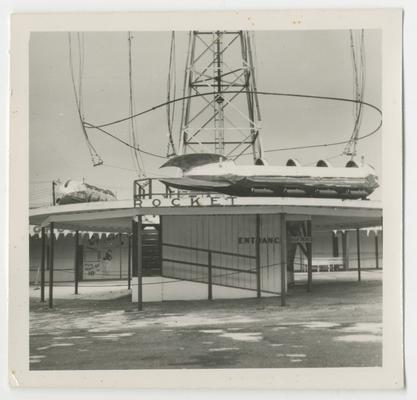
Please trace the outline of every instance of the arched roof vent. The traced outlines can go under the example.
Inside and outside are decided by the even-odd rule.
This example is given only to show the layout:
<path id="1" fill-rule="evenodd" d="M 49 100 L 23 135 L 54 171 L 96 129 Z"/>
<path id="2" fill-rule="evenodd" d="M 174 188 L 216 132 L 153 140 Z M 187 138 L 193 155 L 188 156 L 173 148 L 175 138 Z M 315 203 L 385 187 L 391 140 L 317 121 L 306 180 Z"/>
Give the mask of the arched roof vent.
<path id="1" fill-rule="evenodd" d="M 332 167 L 332 165 L 326 160 L 320 160 L 316 163 L 316 167 Z"/>
<path id="2" fill-rule="evenodd" d="M 300 162 L 296 159 L 294 158 L 290 158 L 289 160 L 288 158 L 288 162 L 287 160 L 286 166 L 292 166 L 299 167 L 301 166 Z"/>
<path id="3" fill-rule="evenodd" d="M 357 168 L 359 167 L 357 163 L 355 161 L 351 160 L 347 162 L 345 166 L 345 167 L 350 168 Z"/>
<path id="4" fill-rule="evenodd" d="M 261 158 L 258 158 L 257 160 L 256 158 L 255 165 L 260 166 L 265 166 L 269 164 L 266 162 L 267 161 Z"/>

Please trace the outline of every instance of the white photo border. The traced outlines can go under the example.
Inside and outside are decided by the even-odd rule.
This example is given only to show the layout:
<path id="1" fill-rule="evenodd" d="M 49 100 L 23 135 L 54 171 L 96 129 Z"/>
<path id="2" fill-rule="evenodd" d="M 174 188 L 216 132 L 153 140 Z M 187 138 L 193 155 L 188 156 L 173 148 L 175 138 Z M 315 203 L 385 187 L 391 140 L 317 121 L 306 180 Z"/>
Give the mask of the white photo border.
<path id="1" fill-rule="evenodd" d="M 335 10 L 294 10 L 191 12 L 80 13 L 18 14 L 12 16 L 11 45 L 10 153 L 9 220 L 9 383 L 17 387 L 70 387 L 161 388 L 316 389 L 371 389 L 402 388 L 404 384 L 403 371 L 403 328 L 402 291 L 403 273 L 402 170 L 403 166 L 402 109 L 402 9 Z M 29 39 L 32 31 L 158 31 L 204 29 L 291 30 L 363 29 L 382 30 L 382 104 L 383 116 L 382 152 L 384 185 L 382 195 L 384 234 L 383 311 L 383 366 L 375 368 L 332 368 L 169 370 L 129 370 L 29 371 L 29 365 L 28 225 L 29 117 Z"/>

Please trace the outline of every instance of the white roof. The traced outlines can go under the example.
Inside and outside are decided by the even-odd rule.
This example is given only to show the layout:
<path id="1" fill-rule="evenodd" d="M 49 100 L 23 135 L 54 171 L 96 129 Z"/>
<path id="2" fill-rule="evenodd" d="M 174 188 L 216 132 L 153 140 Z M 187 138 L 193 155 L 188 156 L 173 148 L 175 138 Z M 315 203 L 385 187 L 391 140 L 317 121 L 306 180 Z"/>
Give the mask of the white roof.
<path id="1" fill-rule="evenodd" d="M 284 213 L 296 215 L 312 216 L 313 228 L 328 229 L 342 229 L 378 226 L 382 224 L 382 206 L 380 202 L 365 200 L 351 200 L 316 198 L 262 197 L 241 197 L 232 199 L 223 195 L 214 196 L 200 196 L 196 205 L 196 197 L 183 197 L 179 199 L 168 199 L 162 196 L 155 196 L 151 199 L 142 199 L 142 207 L 133 207 L 133 200 L 80 203 L 56 206 L 50 206 L 29 210 L 29 222 L 33 225 L 46 225 L 54 221 L 57 228 L 76 230 L 103 232 L 130 232 L 132 219 L 136 215 L 214 215 L 238 214 L 269 214 Z"/>

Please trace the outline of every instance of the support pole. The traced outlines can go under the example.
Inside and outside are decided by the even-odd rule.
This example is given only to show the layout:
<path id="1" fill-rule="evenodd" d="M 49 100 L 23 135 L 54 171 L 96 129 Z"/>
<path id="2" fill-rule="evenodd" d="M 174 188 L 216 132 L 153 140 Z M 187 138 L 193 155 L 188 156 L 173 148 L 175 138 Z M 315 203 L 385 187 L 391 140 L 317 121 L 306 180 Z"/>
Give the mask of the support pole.
<path id="1" fill-rule="evenodd" d="M 286 214 L 280 214 L 281 234 L 281 255 L 280 259 L 281 269 L 281 306 L 286 306 L 287 277 L 287 235 L 286 218 Z"/>
<path id="2" fill-rule="evenodd" d="M 50 244 L 49 253 L 50 251 L 49 258 L 49 308 L 53 308 L 53 283 L 54 261 L 54 224 L 52 221 L 50 224 Z"/>
<path id="3" fill-rule="evenodd" d="M 310 241 L 306 243 L 307 250 L 308 266 L 307 272 L 308 274 L 307 287 L 307 291 L 311 293 L 312 287 L 312 241 Z M 307 220 L 307 227 L 306 232 L 308 237 L 312 240 L 312 235 L 311 220 Z"/>
<path id="4" fill-rule="evenodd" d="M 160 216 L 159 219 L 159 227 L 158 231 L 159 237 L 159 265 L 160 275 L 163 275 L 163 250 L 162 237 L 163 233 L 162 228 L 163 230 L 162 220 L 162 216 Z"/>
<path id="5" fill-rule="evenodd" d="M 344 231 L 343 233 L 342 231 L 342 244 L 343 264 L 343 268 L 346 272 L 349 268 L 349 260 L 348 241 L 348 231 Z"/>
<path id="6" fill-rule="evenodd" d="M 143 307 L 142 304 L 142 242 L 142 237 L 141 232 L 142 228 L 141 219 L 141 215 L 134 218 L 132 225 L 132 233 L 133 231 L 132 239 L 132 258 L 133 276 L 137 275 L 138 305 L 138 310 L 141 311 Z"/>
<path id="7" fill-rule="evenodd" d="M 212 300 L 213 299 L 212 288 L 212 253 L 210 250 L 208 253 L 208 300 Z"/>
<path id="8" fill-rule="evenodd" d="M 361 280 L 361 268 L 360 249 L 360 231 L 358 227 L 356 231 L 357 243 L 357 266 L 358 278 L 358 282 L 362 281 Z"/>
<path id="9" fill-rule="evenodd" d="M 337 257 L 339 256 L 339 252 L 338 239 L 337 235 L 333 230 L 332 233 L 332 255 L 333 257 Z"/>
<path id="10" fill-rule="evenodd" d="M 79 232 L 78 229 L 75 233 L 75 255 L 74 274 L 74 293 L 78 295 L 79 275 L 79 266 L 80 262 L 79 255 Z"/>
<path id="11" fill-rule="evenodd" d="M 137 222 L 134 217 L 132 221 L 132 276 L 136 276 L 137 278 L 138 260 L 138 231 Z M 139 284 L 139 279 L 138 282 Z"/>
<path id="12" fill-rule="evenodd" d="M 128 290 L 132 289 L 131 288 L 131 273 L 132 255 L 132 246 L 131 248 L 132 241 L 132 237 L 130 234 L 128 237 Z"/>
<path id="13" fill-rule="evenodd" d="M 137 227 L 137 222 L 134 218 L 132 221 L 132 277 L 137 276 L 137 271 L 138 255 L 138 251 L 137 244 L 138 246 Z"/>
<path id="14" fill-rule="evenodd" d="M 45 229 L 43 226 L 41 229 L 41 244 L 42 242 L 41 255 L 41 302 L 45 302 L 45 273 L 46 253 L 46 238 Z"/>
<path id="15" fill-rule="evenodd" d="M 119 233 L 119 275 L 120 281 L 122 278 L 122 243 L 123 245 L 122 237 L 122 233 Z"/>
<path id="16" fill-rule="evenodd" d="M 379 249 L 378 236 L 378 232 L 375 232 L 375 255 L 376 265 L 376 269 L 379 269 Z"/>
<path id="17" fill-rule="evenodd" d="M 143 271 L 142 270 L 143 265 L 142 248 L 142 217 L 138 215 L 137 230 L 137 234 L 138 242 L 137 246 L 138 250 L 138 255 L 137 259 L 138 263 L 137 267 L 138 277 L 138 310 L 142 312 L 143 306 L 143 296 L 142 275 Z"/>
<path id="18" fill-rule="evenodd" d="M 256 216 L 256 240 L 255 244 L 256 248 L 256 282 L 257 298 L 261 298 L 261 276 L 260 255 L 260 224 L 261 224 L 260 220 L 260 216 L 258 213 Z"/>
<path id="19" fill-rule="evenodd" d="M 56 204 L 56 195 L 55 191 L 56 183 L 53 179 L 52 184 L 52 205 L 55 206 Z"/>

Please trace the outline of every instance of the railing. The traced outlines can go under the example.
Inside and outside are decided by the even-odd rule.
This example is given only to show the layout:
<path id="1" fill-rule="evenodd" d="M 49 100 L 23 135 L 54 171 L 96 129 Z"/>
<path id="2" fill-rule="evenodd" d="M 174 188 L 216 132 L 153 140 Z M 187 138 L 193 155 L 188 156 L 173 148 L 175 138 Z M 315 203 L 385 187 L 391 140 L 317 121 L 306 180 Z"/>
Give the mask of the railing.
<path id="1" fill-rule="evenodd" d="M 208 298 L 210 301 L 213 297 L 212 287 L 213 285 L 213 278 L 226 276 L 243 273 L 243 274 L 256 275 L 260 275 L 261 270 L 253 266 L 253 268 L 247 269 L 241 269 L 239 268 L 222 266 L 213 264 L 213 255 L 217 254 L 239 258 L 243 258 L 256 260 L 256 256 L 247 254 L 236 253 L 217 250 L 200 248 L 182 245 L 179 245 L 167 243 L 162 243 L 162 246 L 165 246 L 174 248 L 207 253 L 207 263 L 175 259 L 166 257 L 163 257 L 162 261 L 184 265 L 207 268 L 207 276 L 205 275 L 198 278 L 194 277 L 188 277 L 187 279 L 183 277 L 168 275 L 165 274 L 162 267 L 162 275 L 171 278 L 181 279 L 203 283 L 208 283 Z M 261 290 L 260 288 L 253 288 L 245 287 L 223 283 L 214 283 L 221 286 L 231 287 L 248 290 L 256 290 L 257 292 Z M 217 275 L 213 275 L 213 269 L 216 270 L 225 271 L 227 274 Z M 266 290 L 262 290 L 262 292 L 273 294 L 280 294 L 278 293 Z M 279 264 L 275 264 L 273 265 L 264 266 L 260 268 L 270 268 Z"/>

